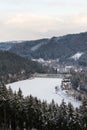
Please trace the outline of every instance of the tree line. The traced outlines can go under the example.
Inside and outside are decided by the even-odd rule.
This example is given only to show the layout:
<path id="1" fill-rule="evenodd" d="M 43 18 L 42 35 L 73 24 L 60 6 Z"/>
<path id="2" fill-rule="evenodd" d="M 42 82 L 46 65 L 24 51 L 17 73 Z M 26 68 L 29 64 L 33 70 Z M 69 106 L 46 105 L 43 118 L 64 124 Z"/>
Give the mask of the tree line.
<path id="1" fill-rule="evenodd" d="M 82 91 L 87 93 L 87 70 L 83 70 L 80 72 L 71 71 L 71 75 L 70 80 L 71 78 L 72 87 L 77 90 Z"/>
<path id="2" fill-rule="evenodd" d="M 12 91 L 10 87 L 8 90 L 4 84 L 1 84 L 0 87 L 0 130 L 30 130 L 33 128 L 37 129 L 38 130 L 87 130 L 87 102 L 85 99 L 83 102 L 81 107 L 79 108 L 74 108 L 70 102 L 67 106 L 63 99 L 62 104 L 61 102 L 60 106 L 53 101 L 49 104 L 45 101 L 42 102 L 35 97 L 30 96 L 32 95 L 25 97 L 23 97 L 22 92 L 19 88 L 19 90 L 17 93 Z"/>
<path id="3" fill-rule="evenodd" d="M 11 52 L 4 51 L 0 51 L 0 82 L 3 81 L 4 83 L 8 83 L 13 82 L 19 80 L 27 79 L 27 78 L 31 77 L 32 74 L 37 73 L 56 73 L 56 71 L 52 68 L 45 66 L 44 66 L 41 64 L 35 61 L 33 61 L 30 59 L 19 56 L 15 54 L 9 53 Z"/>

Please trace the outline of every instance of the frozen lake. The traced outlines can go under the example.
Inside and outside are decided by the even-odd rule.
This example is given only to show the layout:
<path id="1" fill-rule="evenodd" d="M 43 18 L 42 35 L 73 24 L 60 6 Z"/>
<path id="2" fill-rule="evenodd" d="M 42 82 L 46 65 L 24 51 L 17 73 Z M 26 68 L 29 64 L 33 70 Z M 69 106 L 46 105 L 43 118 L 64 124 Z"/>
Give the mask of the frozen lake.
<path id="1" fill-rule="evenodd" d="M 72 103 L 74 107 L 78 107 L 82 104 L 80 103 L 82 102 L 78 101 L 72 97 L 70 97 L 64 92 L 66 91 L 62 91 L 60 85 L 61 87 L 61 83 L 62 79 L 60 78 L 33 78 L 25 80 L 12 83 L 7 85 L 8 88 L 9 86 L 13 89 L 12 90 L 17 92 L 19 89 L 19 87 L 22 91 L 24 96 L 27 96 L 31 94 L 33 96 L 39 98 L 37 99 L 41 99 L 41 101 L 46 100 L 49 104 L 52 100 L 53 99 L 56 103 L 60 104 L 63 99 L 65 99 L 63 100 L 67 103 L 70 102 Z M 58 90 L 57 95 L 55 91 L 55 86 L 58 86 Z"/>

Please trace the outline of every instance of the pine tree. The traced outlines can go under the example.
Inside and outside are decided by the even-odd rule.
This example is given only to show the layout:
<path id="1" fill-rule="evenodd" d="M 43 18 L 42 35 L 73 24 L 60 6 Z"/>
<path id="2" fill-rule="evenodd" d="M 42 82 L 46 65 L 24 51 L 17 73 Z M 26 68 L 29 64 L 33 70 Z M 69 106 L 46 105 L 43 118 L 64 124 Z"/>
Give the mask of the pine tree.
<path id="1" fill-rule="evenodd" d="M 8 93 L 5 85 L 3 83 L 0 87 L 0 120 L 1 124 L 0 125 L 4 125 L 1 127 L 4 127 L 5 130 L 7 126 L 7 120 L 8 114 L 7 116 L 9 104 L 8 103 Z"/>
<path id="2" fill-rule="evenodd" d="M 57 116 L 58 116 L 56 120 L 57 120 L 57 127 L 59 130 L 64 129 L 62 130 L 67 130 L 67 126 L 66 128 L 67 124 L 67 106 L 65 102 L 63 101 L 65 100 L 63 100 L 59 108 L 59 110 Z"/>
<path id="3" fill-rule="evenodd" d="M 83 127 L 83 130 L 86 130 L 87 128 L 87 99 L 84 99 L 82 103 L 82 105 L 80 109 L 80 111 L 82 115 L 82 121 L 83 125 L 82 123 Z"/>

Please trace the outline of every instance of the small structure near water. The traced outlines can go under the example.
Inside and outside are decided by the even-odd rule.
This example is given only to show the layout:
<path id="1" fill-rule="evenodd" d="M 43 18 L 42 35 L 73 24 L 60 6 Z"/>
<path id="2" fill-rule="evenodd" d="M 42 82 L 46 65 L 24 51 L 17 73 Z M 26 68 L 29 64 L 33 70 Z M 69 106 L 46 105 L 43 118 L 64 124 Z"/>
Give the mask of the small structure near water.
<path id="1" fill-rule="evenodd" d="M 65 78 L 65 80 L 64 78 L 61 85 L 62 91 L 63 89 L 66 90 L 71 90 L 71 83 L 69 78 Z"/>

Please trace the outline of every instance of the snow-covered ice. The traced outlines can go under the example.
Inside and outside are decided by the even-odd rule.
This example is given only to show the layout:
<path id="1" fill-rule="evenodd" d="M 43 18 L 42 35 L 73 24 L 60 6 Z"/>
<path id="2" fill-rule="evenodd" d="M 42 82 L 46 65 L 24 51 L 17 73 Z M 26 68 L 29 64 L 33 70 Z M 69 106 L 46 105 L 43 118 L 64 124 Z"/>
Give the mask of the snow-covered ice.
<path id="1" fill-rule="evenodd" d="M 17 92 L 19 89 L 19 87 L 22 91 L 24 96 L 27 96 L 31 94 L 33 96 L 39 98 L 37 99 L 41 99 L 41 101 L 46 100 L 47 100 L 48 104 L 49 103 L 53 100 L 52 99 L 57 103 L 60 105 L 62 100 L 63 100 L 63 98 L 66 103 L 70 102 L 72 103 L 74 107 L 78 107 L 82 104 L 80 103 L 82 102 L 78 101 L 72 97 L 69 97 L 66 92 L 62 90 L 60 86 L 61 86 L 61 83 L 62 79 L 58 78 L 33 78 L 25 80 L 12 83 L 7 85 L 7 89 L 9 86 L 13 89 L 12 90 Z M 58 88 L 58 92 L 56 94 L 55 90 L 55 86 L 59 87 Z"/>

